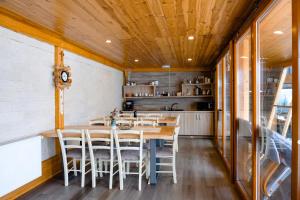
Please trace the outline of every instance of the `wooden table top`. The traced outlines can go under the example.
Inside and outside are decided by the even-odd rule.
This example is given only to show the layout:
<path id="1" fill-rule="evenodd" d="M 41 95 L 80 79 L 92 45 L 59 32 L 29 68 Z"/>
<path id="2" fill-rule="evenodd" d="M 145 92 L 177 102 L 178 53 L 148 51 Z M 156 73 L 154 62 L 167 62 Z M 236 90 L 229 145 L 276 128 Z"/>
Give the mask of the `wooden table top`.
<path id="1" fill-rule="evenodd" d="M 172 124 L 176 124 L 176 117 L 161 117 L 163 118 L 158 118 L 158 123 Z M 143 119 L 144 118 L 145 120 L 149 120 L 150 121 L 154 119 L 147 119 L 147 117 L 137 117 L 139 118 L 137 119 Z M 99 118 L 97 119 L 92 119 L 91 121 L 99 120 Z M 131 118 L 134 119 L 136 119 L 138 118 L 134 118 Z M 119 118 L 122 119 L 122 118 L 123 117 Z M 126 119 L 126 117 L 123 118 Z"/>
<path id="2" fill-rule="evenodd" d="M 150 126 L 139 126 L 135 127 L 132 127 L 131 130 L 143 130 L 143 135 L 144 139 L 166 139 L 172 137 L 173 137 L 175 128 L 177 126 L 154 126 L 156 127 Z M 108 126 L 101 126 L 81 125 L 74 125 L 72 126 L 65 126 L 64 130 L 65 129 L 73 129 L 102 130 L 109 130 L 112 128 Z M 54 138 L 58 137 L 56 132 L 53 128 L 53 130 L 43 131 L 45 132 L 39 133 L 44 137 L 50 138 Z M 91 134 L 91 137 L 96 137 L 96 134 Z M 98 134 L 97 135 L 98 137 L 102 137 L 102 135 Z M 126 135 L 123 136 L 126 137 Z"/>

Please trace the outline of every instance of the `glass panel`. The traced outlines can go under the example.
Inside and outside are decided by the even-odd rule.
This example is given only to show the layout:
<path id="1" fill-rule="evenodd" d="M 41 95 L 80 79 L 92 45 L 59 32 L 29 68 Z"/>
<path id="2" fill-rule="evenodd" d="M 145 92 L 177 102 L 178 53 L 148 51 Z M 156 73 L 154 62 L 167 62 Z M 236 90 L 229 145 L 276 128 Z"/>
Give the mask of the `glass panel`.
<path id="1" fill-rule="evenodd" d="M 251 54 L 251 33 L 249 29 L 236 44 L 236 65 L 237 75 L 236 79 L 237 89 L 237 150 L 237 180 L 244 191 L 249 195 L 250 199 L 252 198 L 252 132 L 251 128 L 252 120 L 252 97 L 251 93 L 252 89 L 252 77 Z"/>
<path id="2" fill-rule="evenodd" d="M 222 62 L 221 60 L 217 66 L 218 74 L 219 75 L 218 78 L 218 111 L 217 115 L 218 119 L 217 124 L 217 134 L 218 144 L 218 148 L 220 152 L 223 152 L 222 129 L 222 87 Z"/>
<path id="3" fill-rule="evenodd" d="M 291 26 L 292 22 L 291 5 L 291 0 L 279 0 L 273 5 L 269 11 L 258 23 L 258 44 L 260 79 L 260 129 L 259 136 L 260 158 L 259 162 L 260 166 L 260 189 L 261 199 L 265 198 L 282 200 L 291 199 L 291 136 L 292 132 L 291 128 L 292 104 L 292 67 L 287 64 L 291 63 L 292 55 L 292 31 Z"/>
<path id="4" fill-rule="evenodd" d="M 225 70 L 224 78 L 225 80 L 225 97 L 224 102 L 225 100 L 225 106 L 224 110 L 225 114 L 225 121 L 224 125 L 225 131 L 225 137 L 224 139 L 225 143 L 224 154 L 225 160 L 229 166 L 230 166 L 231 144 L 230 145 L 231 129 L 231 96 L 230 92 L 231 88 L 231 58 L 230 51 L 228 51 L 225 56 L 224 58 Z"/>

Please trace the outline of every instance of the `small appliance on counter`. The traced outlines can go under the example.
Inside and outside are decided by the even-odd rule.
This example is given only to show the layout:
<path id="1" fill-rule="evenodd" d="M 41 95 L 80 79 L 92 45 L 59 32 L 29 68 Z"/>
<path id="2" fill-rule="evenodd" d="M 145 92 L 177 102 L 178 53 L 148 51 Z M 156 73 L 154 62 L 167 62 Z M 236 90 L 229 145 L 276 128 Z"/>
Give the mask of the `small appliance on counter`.
<path id="1" fill-rule="evenodd" d="M 213 111 L 214 109 L 214 103 L 212 102 L 197 102 L 197 110 L 200 111 Z"/>
<path id="2" fill-rule="evenodd" d="M 132 101 L 125 101 L 123 104 L 123 110 L 126 111 L 133 111 L 134 107 L 134 102 Z"/>

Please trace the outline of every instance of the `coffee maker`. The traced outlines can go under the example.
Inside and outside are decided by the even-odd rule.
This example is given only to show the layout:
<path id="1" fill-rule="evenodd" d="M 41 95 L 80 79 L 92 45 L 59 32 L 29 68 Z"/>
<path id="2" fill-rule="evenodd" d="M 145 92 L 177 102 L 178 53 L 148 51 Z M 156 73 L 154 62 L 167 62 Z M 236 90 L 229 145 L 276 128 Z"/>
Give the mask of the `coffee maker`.
<path id="1" fill-rule="evenodd" d="M 132 101 L 125 101 L 123 104 L 123 110 L 126 111 L 133 111 L 134 107 L 134 102 Z"/>

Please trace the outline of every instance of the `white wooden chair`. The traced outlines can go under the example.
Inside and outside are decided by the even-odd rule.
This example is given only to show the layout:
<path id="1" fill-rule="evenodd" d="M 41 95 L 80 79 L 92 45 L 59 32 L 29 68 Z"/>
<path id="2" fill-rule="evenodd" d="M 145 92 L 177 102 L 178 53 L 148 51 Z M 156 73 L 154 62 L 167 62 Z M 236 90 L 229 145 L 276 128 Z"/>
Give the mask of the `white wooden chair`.
<path id="1" fill-rule="evenodd" d="M 139 176 L 138 189 L 140 192 L 141 188 L 142 180 L 142 176 L 144 175 L 147 170 L 147 165 L 148 161 L 147 158 L 147 154 L 143 149 L 143 131 L 131 130 L 114 130 L 115 132 L 114 136 L 117 150 L 118 161 L 119 167 L 119 173 L 121 174 L 120 179 L 120 190 L 123 190 L 123 179 L 127 175 L 132 174 L 136 174 Z M 126 163 L 138 163 L 138 172 L 130 172 L 129 169 L 125 171 L 125 167 Z M 134 145 L 128 145 L 128 143 L 132 144 L 136 144 Z M 143 172 L 143 168 L 145 168 L 144 170 Z M 123 136 L 126 135 L 125 137 Z"/>
<path id="2" fill-rule="evenodd" d="M 158 124 L 154 121 L 150 121 L 152 120 L 148 121 L 150 120 L 137 120 L 139 121 L 134 121 L 134 126 L 157 126 Z"/>
<path id="3" fill-rule="evenodd" d="M 58 129 L 57 132 L 58 135 L 61 148 L 62 157 L 64 170 L 64 182 L 65 186 L 68 186 L 69 182 L 68 180 L 68 176 L 69 172 L 74 172 L 75 177 L 77 174 L 77 172 L 81 172 L 81 187 L 84 187 L 85 183 L 85 175 L 90 172 L 90 170 L 86 171 L 85 169 L 86 165 L 90 164 L 91 163 L 86 163 L 86 160 L 89 159 L 86 154 L 85 143 L 85 135 L 83 130 L 66 130 L 68 129 L 62 130 Z M 80 162 L 80 169 L 77 169 L 76 164 L 77 160 L 81 161 Z M 73 167 L 71 168 L 68 167 L 70 163 L 73 163 Z M 72 159 L 68 163 L 68 158 Z"/>
<path id="4" fill-rule="evenodd" d="M 162 118 L 162 114 L 160 113 L 148 113 L 147 112 L 146 117 L 151 117 Z"/>
<path id="5" fill-rule="evenodd" d="M 176 127 L 174 133 L 174 137 L 167 139 L 172 141 L 172 147 L 161 147 L 157 149 L 156 154 L 156 158 L 160 158 L 160 162 L 155 164 L 158 166 L 171 167 L 172 167 L 172 170 L 156 170 L 156 173 L 172 173 L 173 175 L 173 181 L 176 185 L 177 181 L 176 168 L 176 152 L 177 140 L 180 128 L 181 127 Z M 171 162 L 167 162 L 162 160 L 171 160 Z"/>
<path id="6" fill-rule="evenodd" d="M 180 114 L 178 114 L 176 118 L 176 124 L 175 124 L 178 128 L 180 125 Z M 164 145 L 167 146 L 172 146 L 173 144 L 172 145 L 173 142 L 169 140 L 166 140 Z M 178 134 L 176 140 L 177 141 L 176 146 L 176 152 L 180 151 L 179 150 L 178 139 Z"/>
<path id="7" fill-rule="evenodd" d="M 122 118 L 124 117 L 127 118 L 132 118 L 133 117 L 133 113 L 121 113 L 117 116 Z"/>
<path id="8" fill-rule="evenodd" d="M 143 117 L 138 117 L 138 120 L 136 121 L 152 121 L 158 124 L 159 122 L 159 118 L 158 117 L 154 117 L 147 116 Z"/>
<path id="9" fill-rule="evenodd" d="M 130 120 L 117 119 L 116 121 L 116 125 L 132 125 L 132 121 Z"/>
<path id="10" fill-rule="evenodd" d="M 114 152 L 114 142 L 113 135 L 111 130 L 86 130 L 86 136 L 88 144 L 91 162 L 92 176 L 92 187 L 95 188 L 96 184 L 96 174 L 99 173 L 108 173 L 110 177 L 109 178 L 109 189 L 112 189 L 112 185 L 113 177 L 118 171 L 118 170 L 114 172 L 114 167 L 118 165 L 116 157 L 116 155 Z M 110 167 L 108 171 L 106 166 L 104 171 L 102 167 L 102 162 L 111 164 L 110 165 Z M 97 160 L 99 164 L 99 168 L 97 168 Z"/>

